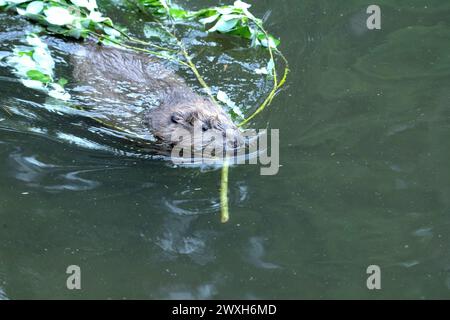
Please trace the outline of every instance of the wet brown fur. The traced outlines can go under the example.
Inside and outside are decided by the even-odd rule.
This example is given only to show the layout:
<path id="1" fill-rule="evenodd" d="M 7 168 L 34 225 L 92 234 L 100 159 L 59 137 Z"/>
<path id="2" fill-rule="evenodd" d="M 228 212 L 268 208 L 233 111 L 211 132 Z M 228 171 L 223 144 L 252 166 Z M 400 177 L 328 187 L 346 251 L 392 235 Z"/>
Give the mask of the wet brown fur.
<path id="1" fill-rule="evenodd" d="M 133 87 L 134 92 L 145 95 L 150 93 L 158 98 L 158 106 L 146 109 L 142 114 L 136 115 L 142 123 L 157 140 L 156 143 L 163 152 L 167 152 L 180 141 L 179 136 L 182 132 L 193 132 L 195 128 L 199 128 L 210 137 L 227 135 L 226 147 L 235 147 L 241 144 L 242 138 L 239 130 L 225 111 L 209 99 L 196 93 L 178 76 L 159 60 L 146 55 L 120 49 L 106 47 L 94 44 L 87 44 L 80 48 L 73 60 L 74 67 L 73 76 L 81 84 L 85 84 L 96 89 L 88 94 L 96 101 L 110 100 L 133 105 L 133 99 L 117 91 L 118 86 L 125 84 Z M 212 143 L 214 139 L 203 139 L 200 143 L 202 149 Z"/>

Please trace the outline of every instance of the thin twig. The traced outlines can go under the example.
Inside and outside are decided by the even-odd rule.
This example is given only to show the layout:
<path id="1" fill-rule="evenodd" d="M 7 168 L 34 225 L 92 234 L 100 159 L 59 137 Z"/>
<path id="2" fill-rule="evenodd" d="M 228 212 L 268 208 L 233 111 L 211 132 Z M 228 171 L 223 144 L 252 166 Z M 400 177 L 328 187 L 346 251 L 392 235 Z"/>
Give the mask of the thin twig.
<path id="1" fill-rule="evenodd" d="M 123 31 L 116 27 L 113 27 L 111 28 L 118 32 L 129 41 L 134 43 L 137 44 L 148 46 L 152 46 L 153 47 L 164 51 L 177 52 L 177 50 L 160 46 L 148 41 L 144 41 L 142 40 L 131 36 L 127 33 Z"/>
<path id="2" fill-rule="evenodd" d="M 220 197 L 221 219 L 221 223 L 225 223 L 229 221 L 228 188 L 228 183 L 229 165 L 229 161 L 227 156 L 225 156 L 225 157 L 222 168 L 221 177 Z"/>
<path id="3" fill-rule="evenodd" d="M 274 85 L 271 91 L 264 101 L 253 113 L 253 114 L 248 117 L 244 120 L 238 124 L 238 127 L 241 127 L 248 123 L 251 120 L 268 106 L 270 105 L 273 99 L 279 90 L 285 83 L 287 79 L 288 74 L 290 71 L 289 67 L 287 63 L 287 60 L 281 55 L 286 64 L 286 65 L 282 79 L 277 84 L 274 80 Z"/>
<path id="4" fill-rule="evenodd" d="M 6 106 L 2 106 L 2 109 L 4 109 L 6 113 L 10 116 L 12 116 L 12 113 L 7 109 L 10 108 Z"/>
<path id="5" fill-rule="evenodd" d="M 176 40 L 177 44 L 179 47 L 187 63 L 199 82 L 205 90 L 206 92 L 210 97 L 214 103 L 218 104 L 210 88 L 204 80 L 197 68 L 190 57 L 184 45 L 181 40 L 179 40 L 177 36 L 158 20 L 158 22 L 160 25 L 165 31 L 167 33 Z"/>
<path id="6" fill-rule="evenodd" d="M 275 65 L 272 71 L 273 81 L 273 87 L 271 91 L 264 101 L 253 113 L 253 114 L 248 117 L 238 124 L 238 127 L 241 127 L 246 124 L 262 111 L 268 106 L 269 106 L 280 88 L 284 85 L 287 79 L 288 74 L 290 71 L 288 62 L 286 58 L 279 50 L 275 48 L 277 54 L 279 54 L 283 60 L 285 65 L 284 73 L 282 79 L 278 83 L 278 76 Z M 269 52 L 271 61 L 275 64 L 274 56 L 271 44 L 271 39 L 269 35 L 265 29 L 257 21 L 253 21 L 256 25 L 264 34 L 267 40 L 267 45 Z"/>
<path id="7" fill-rule="evenodd" d="M 185 66 L 188 67 L 190 66 L 185 62 L 171 56 L 162 54 L 156 51 L 154 51 L 138 47 L 128 45 L 116 40 L 112 39 L 109 38 L 103 35 L 90 31 L 89 33 L 97 38 L 101 40 L 103 39 L 111 42 L 117 45 L 131 50 L 138 51 L 154 55 L 161 58 L 170 60 Z"/>

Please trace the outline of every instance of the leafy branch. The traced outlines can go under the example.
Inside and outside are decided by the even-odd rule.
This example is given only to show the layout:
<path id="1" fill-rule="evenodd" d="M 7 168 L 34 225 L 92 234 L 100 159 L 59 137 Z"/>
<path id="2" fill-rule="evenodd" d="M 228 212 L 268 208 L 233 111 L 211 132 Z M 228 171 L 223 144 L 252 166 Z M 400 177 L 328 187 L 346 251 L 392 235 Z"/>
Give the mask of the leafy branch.
<path id="1" fill-rule="evenodd" d="M 26 46 L 15 46 L 11 56 L 10 55 L 7 59 L 8 64 L 13 67 L 15 75 L 18 75 L 24 85 L 37 90 L 45 92 L 50 96 L 60 100 L 66 101 L 70 99 L 70 94 L 64 90 L 64 86 L 67 82 L 67 80 L 61 77 L 57 82 L 54 75 L 55 60 L 54 61 L 46 44 L 42 42 L 38 36 L 32 33 L 26 37 Z"/>
<path id="2" fill-rule="evenodd" d="M 257 18 L 247 10 L 252 6 L 239 0 L 235 1 L 233 5 L 217 6 L 194 11 L 186 10 L 174 4 L 169 0 L 131 0 L 143 11 L 148 12 L 158 19 L 170 19 L 175 22 L 180 22 L 192 20 L 198 21 L 205 26 L 207 32 L 217 32 L 237 36 L 246 39 L 251 40 L 251 47 L 259 46 L 276 48 L 279 45 L 280 41 L 266 32 L 262 26 L 262 20 Z"/>

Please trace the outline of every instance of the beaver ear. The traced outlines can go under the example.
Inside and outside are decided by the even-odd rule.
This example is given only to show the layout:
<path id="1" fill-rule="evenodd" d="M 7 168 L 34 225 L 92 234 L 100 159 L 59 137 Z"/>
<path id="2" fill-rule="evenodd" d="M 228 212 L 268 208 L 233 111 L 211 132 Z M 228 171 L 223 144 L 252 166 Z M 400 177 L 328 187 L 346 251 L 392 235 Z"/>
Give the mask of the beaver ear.
<path id="1" fill-rule="evenodd" d="M 185 119 L 182 113 L 180 112 L 174 112 L 171 116 L 171 122 L 178 124 L 184 122 L 185 120 Z"/>
<path id="2" fill-rule="evenodd" d="M 177 111 L 179 112 L 174 112 L 171 117 L 171 121 L 174 123 L 179 124 L 187 124 L 193 126 L 196 119 L 198 119 L 198 113 L 195 111 Z"/>

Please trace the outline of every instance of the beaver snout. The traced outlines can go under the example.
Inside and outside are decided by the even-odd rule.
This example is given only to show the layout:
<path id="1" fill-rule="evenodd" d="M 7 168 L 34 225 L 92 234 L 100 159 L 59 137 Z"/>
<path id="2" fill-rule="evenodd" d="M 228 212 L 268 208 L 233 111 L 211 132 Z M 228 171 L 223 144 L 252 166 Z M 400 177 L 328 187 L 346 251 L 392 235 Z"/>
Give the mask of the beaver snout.
<path id="1" fill-rule="evenodd" d="M 237 149 L 244 145 L 244 140 L 241 133 L 238 128 L 229 129 L 225 130 L 221 129 L 211 129 L 200 133 L 202 137 L 202 141 L 203 143 L 202 148 L 215 146 L 214 147 L 220 150 L 222 147 L 225 152 L 230 150 Z"/>
<path id="2" fill-rule="evenodd" d="M 244 145 L 244 139 L 239 129 L 221 107 L 204 98 L 196 97 L 189 101 L 185 101 L 175 104 L 164 105 L 152 111 L 148 114 L 148 120 L 149 129 L 158 140 L 161 145 L 176 146 L 196 150 L 196 152 L 200 152 L 204 150 L 217 150 L 215 151 L 223 150 L 228 153 L 229 150 L 236 149 Z"/>
<path id="3" fill-rule="evenodd" d="M 224 139 L 224 148 L 227 149 L 237 149 L 245 146 L 245 142 L 243 137 L 241 133 L 238 129 L 234 130 L 229 130 L 228 133 L 224 133 L 223 137 Z"/>

